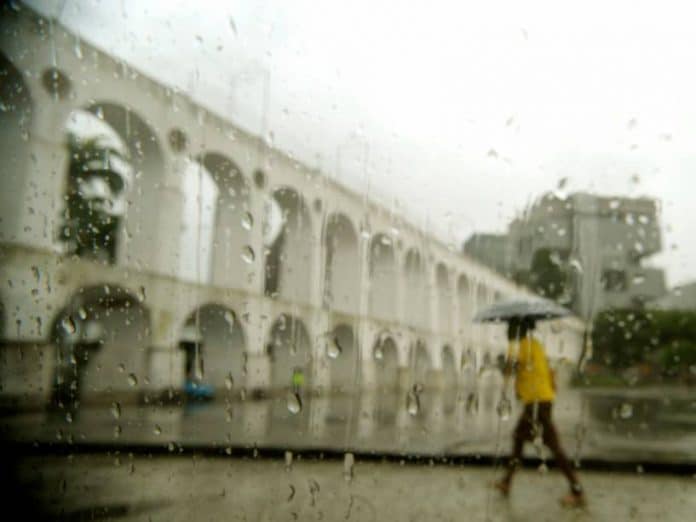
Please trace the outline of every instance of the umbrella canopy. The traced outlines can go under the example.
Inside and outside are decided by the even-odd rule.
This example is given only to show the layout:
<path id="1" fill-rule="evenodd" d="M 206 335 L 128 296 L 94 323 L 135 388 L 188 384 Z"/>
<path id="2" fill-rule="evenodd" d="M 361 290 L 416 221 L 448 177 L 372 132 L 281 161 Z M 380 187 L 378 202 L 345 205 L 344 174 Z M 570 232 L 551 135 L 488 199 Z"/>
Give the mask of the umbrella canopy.
<path id="1" fill-rule="evenodd" d="M 498 302 L 483 310 L 477 313 L 474 318 L 474 322 L 509 321 L 515 319 L 530 319 L 534 320 L 553 319 L 566 316 L 571 315 L 571 311 L 556 303 L 547 299 L 539 298 L 533 298 L 529 299 L 518 299 Z"/>

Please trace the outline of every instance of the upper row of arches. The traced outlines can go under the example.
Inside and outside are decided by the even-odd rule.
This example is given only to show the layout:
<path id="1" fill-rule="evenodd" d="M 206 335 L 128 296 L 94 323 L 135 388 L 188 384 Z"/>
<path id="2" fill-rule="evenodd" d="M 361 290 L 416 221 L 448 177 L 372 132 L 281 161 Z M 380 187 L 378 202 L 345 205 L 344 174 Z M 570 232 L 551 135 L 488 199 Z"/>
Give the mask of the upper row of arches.
<path id="1" fill-rule="evenodd" d="M 221 151 L 206 151 L 193 155 L 183 153 L 175 167 L 180 176 L 171 176 L 159 134 L 146 119 L 124 104 L 109 102 L 94 102 L 71 111 L 61 130 L 66 148 L 62 193 L 56 199 L 62 202 L 57 238 L 67 252 L 106 263 L 130 263 L 135 259 L 140 267 L 157 271 L 168 264 L 170 273 L 190 282 L 243 288 L 258 258 L 263 266 L 263 291 L 267 294 L 310 304 L 317 290 L 325 307 L 357 314 L 362 292 L 367 292 L 369 314 L 387 320 L 403 319 L 407 324 L 426 327 L 431 321 L 431 304 L 439 308 L 437 329 L 450 332 L 455 323 L 452 312 L 453 298 L 458 299 L 460 311 L 465 315 L 473 313 L 476 304 L 489 303 L 501 295 L 463 273 L 453 277 L 454 270 L 442 262 L 435 263 L 434 286 L 420 248 L 407 246 L 403 255 L 397 253 L 394 237 L 380 231 L 368 238 L 366 267 L 362 261 L 359 237 L 351 217 L 338 211 L 315 218 L 299 190 L 289 186 L 269 187 L 261 218 L 250 197 L 252 189 L 266 189 L 267 180 L 261 171 L 254 171 L 251 184 L 235 161 Z M 25 134 L 32 132 L 33 99 L 22 75 L 3 54 L 0 63 L 5 80 L 0 91 L 3 125 L 3 157 L 11 158 L 9 184 L 26 191 L 32 144 Z M 57 95 L 66 88 L 67 76 L 53 69 L 42 76 L 44 89 Z M 186 151 L 188 138 L 183 130 L 174 128 L 167 135 L 168 146 L 177 153 Z M 323 253 L 317 254 L 314 227 L 321 231 L 320 249 Z M 367 270 L 368 288 L 361 288 L 362 271 Z M 12 214 L 11 206 L 23 198 L 14 198 L 5 209 Z M 313 287 L 318 272 L 320 284 Z"/>

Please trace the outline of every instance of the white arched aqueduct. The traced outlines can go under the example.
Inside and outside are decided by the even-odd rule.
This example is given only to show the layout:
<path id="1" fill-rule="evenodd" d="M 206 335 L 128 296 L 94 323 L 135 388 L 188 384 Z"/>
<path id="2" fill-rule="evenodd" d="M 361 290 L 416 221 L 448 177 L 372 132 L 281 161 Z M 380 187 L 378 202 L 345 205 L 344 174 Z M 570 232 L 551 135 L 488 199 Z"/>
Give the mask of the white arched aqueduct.
<path id="1" fill-rule="evenodd" d="M 292 385 L 293 372 L 302 371 L 305 387 L 337 395 L 377 389 L 369 412 L 386 423 L 396 422 L 398 405 L 394 397 L 416 383 L 424 388 L 424 405 L 430 390 L 453 389 L 432 411 L 451 414 L 464 360 L 505 351 L 504 341 L 495 327 L 473 325 L 472 318 L 478 308 L 498 298 L 525 295 L 525 290 L 400 220 L 380 206 L 324 178 L 305 167 L 176 92 L 85 43 L 60 26 L 25 9 L 7 12 L 0 47 L 1 140 L 0 242 L 3 276 L 0 286 L 3 394 L 29 401 L 46 401 L 54 378 L 55 344 L 60 336 L 81 334 L 91 322 L 99 322 L 104 342 L 91 361 L 83 384 L 86 400 L 104 390 L 133 392 L 131 374 L 140 393 L 181 386 L 191 355 L 180 347 L 192 330 L 202 343 L 196 361 L 208 384 L 217 389 L 236 387 L 268 394 L 283 393 Z M 562 321 L 564 356 L 571 359 L 579 353 L 582 326 L 575 318 Z M 106 217 L 98 234 L 80 229 L 83 209 L 101 208 Z M 89 152 L 91 136 L 76 136 L 70 122 L 80 119 L 86 128 L 102 129 L 95 152 Z M 81 175 L 77 161 L 87 162 L 103 176 Z M 194 208 L 195 222 L 186 220 Z"/>

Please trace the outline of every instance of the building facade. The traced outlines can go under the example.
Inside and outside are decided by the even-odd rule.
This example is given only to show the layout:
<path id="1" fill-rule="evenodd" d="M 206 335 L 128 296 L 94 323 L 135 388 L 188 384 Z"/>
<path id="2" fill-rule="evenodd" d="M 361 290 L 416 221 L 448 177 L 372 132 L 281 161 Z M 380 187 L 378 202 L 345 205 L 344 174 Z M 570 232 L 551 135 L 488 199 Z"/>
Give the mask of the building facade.
<path id="1" fill-rule="evenodd" d="M 589 319 L 598 311 L 609 308 L 640 307 L 665 293 L 664 273 L 661 269 L 644 266 L 644 260 L 662 249 L 657 202 L 648 198 L 630 198 L 601 196 L 585 193 L 573 193 L 564 198 L 548 192 L 542 196 L 521 215 L 510 223 L 506 234 L 475 234 L 464 245 L 464 251 L 507 276 L 523 281 L 554 272 L 560 283 L 557 293 L 551 295 L 570 307 L 582 317 Z M 530 282 L 539 283 L 538 279 Z"/>

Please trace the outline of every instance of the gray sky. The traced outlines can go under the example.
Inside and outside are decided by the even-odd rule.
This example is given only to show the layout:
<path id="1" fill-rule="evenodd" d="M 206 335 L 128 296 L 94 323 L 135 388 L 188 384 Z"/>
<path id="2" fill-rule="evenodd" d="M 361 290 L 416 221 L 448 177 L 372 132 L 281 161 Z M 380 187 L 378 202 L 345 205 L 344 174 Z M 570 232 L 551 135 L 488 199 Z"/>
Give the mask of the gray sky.
<path id="1" fill-rule="evenodd" d="M 266 0 L 145 1 L 141 0 L 49 1 L 31 0 L 29 4 L 58 19 L 82 37 L 166 83 L 173 84 L 212 109 L 361 193 L 365 191 L 389 207 L 395 205 L 416 224 L 426 225 L 445 241 L 457 245 L 474 230 L 498 231 L 533 198 L 566 180 L 565 191 L 590 190 L 603 194 L 646 195 L 661 199 L 665 251 L 648 262 L 667 267 L 669 285 L 696 278 L 696 243 L 692 238 L 696 121 L 696 33 L 693 29 L 694 13 L 688 2 L 648 2 L 632 0 L 566 2 L 441 2 Z M 264 85 L 269 89 L 268 107 L 264 106 Z"/>

